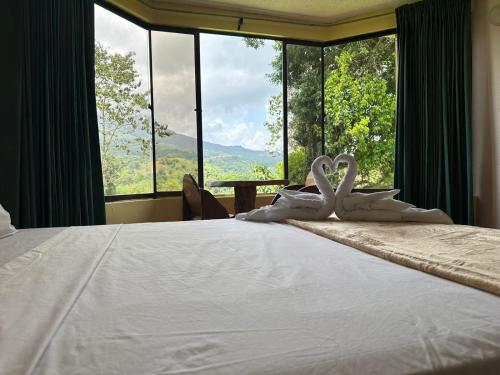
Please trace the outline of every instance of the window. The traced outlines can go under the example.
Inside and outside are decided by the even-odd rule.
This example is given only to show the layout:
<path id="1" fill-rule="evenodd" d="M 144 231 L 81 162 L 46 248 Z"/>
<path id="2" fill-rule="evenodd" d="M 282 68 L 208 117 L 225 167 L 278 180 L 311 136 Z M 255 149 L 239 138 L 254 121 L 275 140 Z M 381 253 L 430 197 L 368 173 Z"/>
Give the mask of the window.
<path id="1" fill-rule="evenodd" d="M 341 153 L 355 154 L 359 172 L 355 188 L 390 188 L 393 184 L 396 94 L 395 65 L 395 36 L 390 34 L 346 42 L 318 43 L 235 36 L 189 30 L 176 30 L 133 23 L 97 5 L 95 10 L 96 62 L 96 96 L 104 182 L 106 196 L 135 195 L 178 194 L 182 187 L 182 176 L 189 172 L 201 183 L 215 180 L 276 179 L 288 178 L 292 184 L 303 184 L 315 158 L 324 153 L 333 157 Z M 210 188 L 214 194 L 233 194 L 233 188 Z M 274 193 L 279 186 L 258 187 L 258 193 Z M 344 174 L 342 170 L 330 178 L 335 185 Z"/>
<path id="2" fill-rule="evenodd" d="M 287 44 L 287 51 L 288 135 L 288 164 L 289 178 L 292 184 L 304 184 L 314 159 L 322 154 L 322 82 L 321 67 L 322 47 Z"/>
<path id="3" fill-rule="evenodd" d="M 396 96 L 395 79 L 395 37 L 390 35 L 337 45 L 325 48 L 325 79 L 324 86 L 326 123 L 325 128 L 326 152 L 331 155 L 346 153 L 353 154 L 358 164 L 358 177 L 354 187 L 363 188 L 389 188 L 393 186 L 395 133 Z"/>
<path id="4" fill-rule="evenodd" d="M 148 104 L 150 99 L 149 70 L 148 32 L 134 24 L 98 6 L 95 6 L 95 37 L 96 41 L 95 60 L 95 86 L 105 195 L 148 193 L 153 192 L 153 179 L 151 133 L 151 119 Z"/>
<path id="5" fill-rule="evenodd" d="M 155 130 L 156 180 L 156 190 L 161 192 L 182 190 L 183 174 L 190 173 L 197 179 L 198 173 L 197 137 L 195 69 L 194 46 L 194 35 L 152 31 L 151 35 L 153 92 Z"/>
<path id="6" fill-rule="evenodd" d="M 203 104 L 203 122 L 204 180 L 283 179 L 282 126 L 281 110 L 282 106 L 282 86 L 276 77 L 281 71 L 281 43 L 269 40 L 207 34 L 201 34 L 200 39 L 201 77 L 201 88 Z M 232 194 L 232 188 L 213 188 L 211 192 Z M 276 186 L 258 187 L 259 192 L 269 192 L 276 191 Z"/>

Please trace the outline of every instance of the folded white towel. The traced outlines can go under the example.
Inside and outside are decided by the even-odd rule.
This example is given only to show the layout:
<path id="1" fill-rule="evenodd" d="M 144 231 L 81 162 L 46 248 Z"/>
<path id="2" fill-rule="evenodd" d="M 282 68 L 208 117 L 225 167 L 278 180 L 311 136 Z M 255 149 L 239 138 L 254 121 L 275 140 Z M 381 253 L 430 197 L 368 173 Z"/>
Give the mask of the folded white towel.
<path id="1" fill-rule="evenodd" d="M 357 175 L 357 164 L 353 156 L 345 154 L 341 154 L 336 157 L 334 161 L 334 166 L 335 170 L 342 161 L 348 164 L 347 172 L 340 183 L 336 192 L 335 208 L 335 212 L 338 218 L 342 220 L 357 221 L 410 221 L 443 224 L 453 224 L 453 222 L 447 214 L 438 209 L 427 210 L 418 208 L 411 204 L 394 199 L 394 196 L 399 193 L 398 189 L 388 191 L 371 193 L 369 194 L 351 192 Z"/>
<path id="2" fill-rule="evenodd" d="M 1 204 L 0 205 L 0 238 L 6 237 L 15 233 L 16 232 L 16 228 L 12 225 L 11 226 L 11 221 L 10 214 L 5 210 Z"/>
<path id="3" fill-rule="evenodd" d="M 324 200 L 323 196 L 319 194 L 303 192 L 299 191 L 281 189 L 278 194 L 282 197 L 276 202 L 279 206 L 291 208 L 312 208 L 317 209 L 321 208 L 324 204 Z"/>

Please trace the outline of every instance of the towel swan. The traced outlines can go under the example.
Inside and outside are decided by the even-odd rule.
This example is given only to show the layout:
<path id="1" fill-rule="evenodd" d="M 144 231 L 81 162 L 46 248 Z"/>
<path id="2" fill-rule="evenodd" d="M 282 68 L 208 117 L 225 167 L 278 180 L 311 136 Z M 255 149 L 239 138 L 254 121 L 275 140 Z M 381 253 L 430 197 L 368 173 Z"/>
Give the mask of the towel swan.
<path id="1" fill-rule="evenodd" d="M 399 189 L 395 189 L 387 191 L 366 194 L 362 193 L 351 193 L 357 174 L 357 164 L 353 156 L 346 154 L 340 154 L 334 160 L 334 170 L 338 169 L 339 164 L 343 162 L 348 164 L 347 172 L 340 183 L 336 191 L 335 208 L 335 213 L 340 220 L 363 221 L 405 221 L 423 222 L 441 224 L 454 224 L 448 215 L 439 209 L 434 209 L 428 210 L 417 208 L 411 204 L 394 199 L 394 196 L 399 193 Z"/>
<path id="2" fill-rule="evenodd" d="M 326 218 L 332 214 L 334 210 L 335 200 L 335 194 L 333 189 L 325 174 L 323 167 L 326 166 L 335 172 L 333 160 L 327 156 L 320 156 L 313 161 L 311 169 L 316 184 L 321 194 L 309 193 L 282 189 L 278 193 L 282 196 L 274 205 L 270 205 L 259 208 L 246 213 L 237 214 L 236 219 L 242 220 L 267 222 L 268 221 L 278 221 L 286 219 L 320 220 Z"/>

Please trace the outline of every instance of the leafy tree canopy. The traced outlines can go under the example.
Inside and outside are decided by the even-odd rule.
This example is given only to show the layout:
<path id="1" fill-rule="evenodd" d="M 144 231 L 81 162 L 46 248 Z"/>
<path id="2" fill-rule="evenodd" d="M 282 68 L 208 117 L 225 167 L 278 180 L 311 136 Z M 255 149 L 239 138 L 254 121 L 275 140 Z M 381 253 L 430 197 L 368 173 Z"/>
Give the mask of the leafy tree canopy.
<path id="1" fill-rule="evenodd" d="M 393 37 L 381 37 L 325 48 L 325 144 L 327 153 L 333 156 L 343 153 L 354 153 L 359 165 L 358 187 L 387 187 L 392 185 L 393 177 L 395 101 L 395 46 Z M 321 101 L 321 47 L 305 46 L 289 44 L 287 48 L 287 58 L 289 157 L 289 178 L 296 183 L 303 183 L 310 169 L 310 165 L 314 158 L 321 154 Z M 276 120 L 265 124 L 271 135 L 270 148 L 275 147 L 283 127 L 281 109 L 282 98 L 280 94 L 271 98 L 269 107 Z M 272 82 L 282 84 L 282 62 L 281 43 L 277 42 L 275 46 L 276 54 L 272 64 L 273 70 L 269 77 Z M 252 48 L 258 48 L 258 44 L 252 43 Z"/>
<path id="2" fill-rule="evenodd" d="M 332 156 L 345 152 L 354 154 L 359 165 L 358 187 L 387 187 L 392 185 L 394 152 L 395 74 L 394 37 L 382 37 L 325 48 L 325 144 L 327 153 Z M 152 192 L 151 129 L 148 107 L 149 91 L 143 88 L 133 52 L 125 54 L 113 53 L 97 41 L 95 50 L 96 92 L 105 191 L 107 195 Z M 292 182 L 303 183 L 315 157 L 321 154 L 321 101 L 321 48 L 287 44 L 288 74 L 289 177 Z M 158 158 L 156 162 L 158 191 L 179 190 L 184 172 L 197 170 L 197 160 L 181 153 Z M 234 179 L 273 179 L 283 177 L 283 163 L 279 163 L 272 169 L 262 164 L 250 162 L 246 170 L 229 171 L 209 162 L 205 162 L 205 180 Z M 268 119 L 265 124 L 271 136 L 267 146 L 269 152 L 276 154 L 282 151 L 283 110 L 283 98 L 281 93 L 270 98 L 268 109 Z M 275 56 L 271 63 L 272 70 L 267 78 L 274 84 L 282 84 L 282 43 L 274 42 Z M 157 139 L 173 134 L 166 124 L 155 123 Z M 243 38 L 249 48 L 262 48 L 264 43 L 263 39 Z M 258 192 L 274 192 L 278 187 L 261 187 Z M 232 194 L 232 189 L 214 192 Z"/>
<path id="3" fill-rule="evenodd" d="M 343 153 L 353 154 L 357 160 L 359 173 L 357 183 L 358 187 L 392 187 L 395 137 L 394 125 L 396 106 L 394 82 L 394 42 L 391 38 L 383 37 L 366 41 L 352 43 L 339 47 L 334 47 L 329 56 L 331 63 L 328 67 L 329 73 L 325 81 L 326 149 L 329 154 L 336 155 Z"/>
<path id="4" fill-rule="evenodd" d="M 118 185 L 125 183 L 121 179 L 125 161 L 130 164 L 134 159 L 149 158 L 151 147 L 151 133 L 150 116 L 148 108 L 149 91 L 142 88 L 142 83 L 135 65 L 134 52 L 129 52 L 125 54 L 113 53 L 100 43 L 96 41 L 95 48 L 95 81 L 96 103 L 99 125 L 102 166 L 105 191 L 106 196 L 116 194 Z M 159 136 L 167 136 L 171 134 L 168 129 L 168 125 L 156 123 L 155 130 Z M 147 179 L 147 183 L 151 184 L 151 179 Z"/>

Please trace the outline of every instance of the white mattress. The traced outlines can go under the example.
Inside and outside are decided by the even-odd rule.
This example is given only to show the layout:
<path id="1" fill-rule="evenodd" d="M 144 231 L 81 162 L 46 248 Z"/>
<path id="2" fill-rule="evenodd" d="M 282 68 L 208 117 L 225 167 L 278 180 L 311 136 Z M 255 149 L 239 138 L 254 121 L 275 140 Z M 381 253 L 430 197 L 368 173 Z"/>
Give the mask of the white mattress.
<path id="1" fill-rule="evenodd" d="M 388 262 L 291 226 L 242 222 L 233 220 L 208 221 L 72 228 L 60 233 L 42 245 L 12 260 L 0 268 L 0 373 L 69 374 L 404 374 L 414 373 L 498 374 L 500 367 L 500 298 L 496 296 Z"/>
<path id="2" fill-rule="evenodd" d="M 0 266 L 1 266 L 20 255 L 44 242 L 65 229 L 66 228 L 41 228 L 39 229 L 27 229 L 18 230 L 15 234 L 0 240 Z"/>

